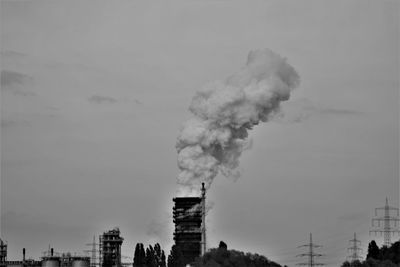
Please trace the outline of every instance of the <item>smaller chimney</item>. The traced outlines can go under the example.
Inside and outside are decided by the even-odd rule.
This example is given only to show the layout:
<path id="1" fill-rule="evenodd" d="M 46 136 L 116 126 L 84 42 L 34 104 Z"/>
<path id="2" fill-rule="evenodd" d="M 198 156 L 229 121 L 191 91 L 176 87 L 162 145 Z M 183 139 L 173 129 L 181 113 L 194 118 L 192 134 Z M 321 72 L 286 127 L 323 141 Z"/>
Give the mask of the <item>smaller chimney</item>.
<path id="1" fill-rule="evenodd" d="M 205 204 L 206 198 L 206 193 L 205 184 L 203 181 L 201 191 L 201 196 L 202 202 L 201 200 L 202 210 L 202 227 L 201 225 L 202 236 L 201 240 L 202 246 L 201 251 L 201 255 L 204 255 L 206 252 L 206 227 L 205 223 L 206 209 L 206 202 Z"/>
<path id="2" fill-rule="evenodd" d="M 54 253 L 54 249 L 52 247 L 51 249 L 51 257 L 53 257 Z"/>
<path id="3" fill-rule="evenodd" d="M 27 249 L 23 248 L 23 260 L 25 263 L 26 256 L 25 258 L 26 254 L 26 250 Z"/>

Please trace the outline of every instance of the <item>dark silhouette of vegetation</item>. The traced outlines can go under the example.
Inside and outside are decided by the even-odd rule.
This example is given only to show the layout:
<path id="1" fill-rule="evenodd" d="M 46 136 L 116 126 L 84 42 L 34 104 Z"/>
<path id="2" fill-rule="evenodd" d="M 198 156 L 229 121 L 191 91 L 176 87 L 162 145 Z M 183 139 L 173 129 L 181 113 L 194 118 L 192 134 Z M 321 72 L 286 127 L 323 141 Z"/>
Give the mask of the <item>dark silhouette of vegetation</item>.
<path id="1" fill-rule="evenodd" d="M 227 244 L 225 242 L 221 241 L 220 241 L 219 245 L 219 249 L 223 249 L 227 250 Z"/>
<path id="2" fill-rule="evenodd" d="M 375 241 L 373 240 L 369 243 L 368 248 L 368 250 L 367 259 L 371 259 L 369 258 L 375 259 L 379 259 L 380 250 Z"/>
<path id="3" fill-rule="evenodd" d="M 183 255 L 182 253 L 176 245 L 173 245 L 171 249 L 170 255 L 168 257 L 168 267 L 185 267 Z"/>
<path id="4" fill-rule="evenodd" d="M 146 266 L 145 257 L 146 256 L 143 244 L 141 243 L 137 243 L 135 248 L 133 264 L 134 267 L 142 267 Z"/>
<path id="5" fill-rule="evenodd" d="M 135 248 L 133 266 L 136 267 L 166 267 L 166 259 L 164 251 L 161 248 L 160 244 L 156 243 L 153 248 L 153 246 L 149 245 L 145 250 L 143 245 L 142 243 L 138 243 Z"/>
<path id="6" fill-rule="evenodd" d="M 196 260 L 193 264 L 196 267 L 280 267 L 280 265 L 276 263 L 269 260 L 264 256 L 257 254 L 246 253 L 234 250 L 228 250 L 227 244 L 225 242 L 221 241 L 218 248 L 210 250 L 201 257 Z"/>
<path id="7" fill-rule="evenodd" d="M 362 262 L 358 261 L 349 262 L 347 261 L 342 264 L 342 267 L 400 267 L 400 241 L 396 242 L 389 247 L 384 246 L 379 249 L 379 248 L 373 239 L 368 246 L 368 251 L 367 255 L 366 260 Z"/>

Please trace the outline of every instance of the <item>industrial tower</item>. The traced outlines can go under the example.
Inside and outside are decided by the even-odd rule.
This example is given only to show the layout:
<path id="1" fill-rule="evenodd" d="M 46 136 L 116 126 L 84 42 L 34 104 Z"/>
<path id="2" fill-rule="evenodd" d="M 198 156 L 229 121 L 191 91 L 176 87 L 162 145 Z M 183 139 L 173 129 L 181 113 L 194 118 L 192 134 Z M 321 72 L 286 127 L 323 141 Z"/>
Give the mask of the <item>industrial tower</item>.
<path id="1" fill-rule="evenodd" d="M 120 231 L 118 227 L 117 227 L 107 232 L 105 232 L 99 237 L 100 249 L 100 267 L 122 267 L 121 258 L 121 246 L 124 239 L 120 235 Z"/>
<path id="2" fill-rule="evenodd" d="M 400 221 L 399 216 L 399 209 L 388 205 L 388 198 L 386 198 L 386 203 L 384 207 L 376 208 L 375 211 L 375 218 L 372 219 L 372 227 L 376 227 L 375 222 L 378 222 L 378 229 L 374 229 L 369 232 L 371 233 L 375 233 L 375 234 L 379 233 L 384 235 L 384 246 L 389 247 L 391 244 L 391 234 L 400 233 L 400 230 L 396 227 L 398 227 L 398 222 Z M 384 210 L 384 214 L 383 217 L 377 217 L 378 215 L 378 211 L 380 210 Z M 391 216 L 390 211 L 395 211 L 397 212 L 397 216 Z M 383 221 L 383 228 L 381 225 L 381 221 Z M 394 222 L 393 227 L 392 226 L 391 222 Z"/>
<path id="3" fill-rule="evenodd" d="M 206 184 L 202 183 L 201 195 L 202 201 L 202 207 L 201 211 L 202 215 L 202 251 L 201 255 L 204 255 L 206 252 L 206 226 L 205 222 L 206 208 L 205 204 L 206 194 L 205 185 Z"/>
<path id="4" fill-rule="evenodd" d="M 356 235 L 356 233 L 354 233 L 354 238 L 351 240 L 349 240 L 350 244 L 350 246 L 348 249 L 350 252 L 351 253 L 348 258 L 349 258 L 351 262 L 360 260 L 362 259 L 359 253 L 361 250 L 361 248 L 359 246 L 361 245 L 361 241 L 357 240 Z"/>
<path id="5" fill-rule="evenodd" d="M 7 243 L 1 239 L 0 240 L 0 267 L 6 266 L 7 254 Z"/>
<path id="6" fill-rule="evenodd" d="M 196 258 L 205 253 L 206 249 L 206 239 L 205 235 L 206 231 L 205 220 L 205 187 L 203 182 L 201 193 L 201 197 L 179 197 L 173 198 L 174 203 L 173 212 L 173 221 L 175 225 L 174 238 L 175 244 L 182 253 L 185 265 L 189 264 L 195 261 Z"/>
<path id="7" fill-rule="evenodd" d="M 297 257 L 308 257 L 308 262 L 299 263 L 296 265 L 305 265 L 310 267 L 317 266 L 321 266 L 326 264 L 315 262 L 315 258 L 323 256 L 322 254 L 318 254 L 314 252 L 314 248 L 317 248 L 322 247 L 322 246 L 314 244 L 312 240 L 312 235 L 310 232 L 310 239 L 309 243 L 298 247 L 307 247 L 309 248 L 308 253 L 305 253 L 297 255 Z"/>

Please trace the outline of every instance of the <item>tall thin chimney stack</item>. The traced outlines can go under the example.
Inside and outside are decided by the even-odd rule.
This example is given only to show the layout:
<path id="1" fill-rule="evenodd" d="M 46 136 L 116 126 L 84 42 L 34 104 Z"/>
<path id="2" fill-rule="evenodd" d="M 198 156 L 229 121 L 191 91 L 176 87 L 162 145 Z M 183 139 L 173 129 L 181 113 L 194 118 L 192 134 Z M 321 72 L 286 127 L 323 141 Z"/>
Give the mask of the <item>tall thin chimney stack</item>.
<path id="1" fill-rule="evenodd" d="M 202 206 L 202 244 L 202 254 L 203 256 L 206 252 L 206 225 L 205 221 L 206 209 L 205 203 L 206 195 L 205 183 L 203 181 L 201 190 Z"/>
<path id="2" fill-rule="evenodd" d="M 51 248 L 51 257 L 55 256 L 54 255 L 54 250 L 55 249 Z"/>
<path id="3" fill-rule="evenodd" d="M 26 256 L 25 258 L 26 254 L 26 250 L 27 249 L 23 248 L 23 262 L 25 262 Z"/>

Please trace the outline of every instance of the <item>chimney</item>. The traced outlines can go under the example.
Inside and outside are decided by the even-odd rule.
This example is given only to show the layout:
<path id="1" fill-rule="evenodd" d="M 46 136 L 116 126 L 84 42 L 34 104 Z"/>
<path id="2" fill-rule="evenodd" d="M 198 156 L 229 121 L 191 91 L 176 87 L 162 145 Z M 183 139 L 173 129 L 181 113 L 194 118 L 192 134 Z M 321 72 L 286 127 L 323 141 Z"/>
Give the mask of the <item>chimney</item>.
<path id="1" fill-rule="evenodd" d="M 53 257 L 54 253 L 54 249 L 52 247 L 51 249 L 51 257 Z"/>
<path id="2" fill-rule="evenodd" d="M 24 247 L 23 249 L 23 260 L 25 263 L 26 256 L 25 258 L 26 253 L 26 249 Z"/>
<path id="3" fill-rule="evenodd" d="M 202 230 L 201 228 L 202 234 L 202 254 L 203 256 L 206 252 L 206 225 L 205 221 L 206 209 L 205 201 L 206 195 L 205 183 L 203 181 L 201 191 L 201 196 L 202 202 L 201 200 L 202 216 Z"/>

